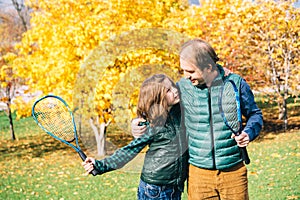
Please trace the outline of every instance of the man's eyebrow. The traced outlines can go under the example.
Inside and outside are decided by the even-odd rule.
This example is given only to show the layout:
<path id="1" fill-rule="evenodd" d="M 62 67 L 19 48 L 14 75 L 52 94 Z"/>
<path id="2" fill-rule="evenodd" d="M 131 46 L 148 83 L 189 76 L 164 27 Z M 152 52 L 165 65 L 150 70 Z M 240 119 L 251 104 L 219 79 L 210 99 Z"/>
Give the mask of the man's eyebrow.
<path id="1" fill-rule="evenodd" d="M 193 72 L 196 70 L 192 69 L 190 70 L 183 70 L 181 71 Z"/>

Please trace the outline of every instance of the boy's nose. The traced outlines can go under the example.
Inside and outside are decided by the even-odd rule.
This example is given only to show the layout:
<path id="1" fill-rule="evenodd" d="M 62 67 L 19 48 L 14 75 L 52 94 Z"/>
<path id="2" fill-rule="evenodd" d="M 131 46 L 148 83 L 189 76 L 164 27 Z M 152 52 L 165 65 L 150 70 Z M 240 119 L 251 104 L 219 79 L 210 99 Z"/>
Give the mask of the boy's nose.
<path id="1" fill-rule="evenodd" d="M 174 94 L 178 94 L 178 90 L 175 88 L 173 88 L 172 91 Z"/>

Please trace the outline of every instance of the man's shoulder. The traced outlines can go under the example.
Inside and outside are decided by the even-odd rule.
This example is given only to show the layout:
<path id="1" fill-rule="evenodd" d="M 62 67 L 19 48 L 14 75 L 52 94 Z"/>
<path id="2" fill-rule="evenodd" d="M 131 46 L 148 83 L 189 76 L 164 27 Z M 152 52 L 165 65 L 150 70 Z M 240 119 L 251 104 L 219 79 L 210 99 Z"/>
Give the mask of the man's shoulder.
<path id="1" fill-rule="evenodd" d="M 240 82 L 243 78 L 238 74 L 234 73 L 230 73 L 229 75 L 224 77 L 224 80 L 231 80 L 235 82 Z"/>
<path id="2" fill-rule="evenodd" d="M 185 78 L 181 78 L 176 84 L 178 86 L 191 85 L 192 85 L 190 80 L 189 80 Z"/>
<path id="3" fill-rule="evenodd" d="M 176 83 L 180 83 L 188 81 L 188 79 L 184 78 L 180 78 L 178 82 Z"/>

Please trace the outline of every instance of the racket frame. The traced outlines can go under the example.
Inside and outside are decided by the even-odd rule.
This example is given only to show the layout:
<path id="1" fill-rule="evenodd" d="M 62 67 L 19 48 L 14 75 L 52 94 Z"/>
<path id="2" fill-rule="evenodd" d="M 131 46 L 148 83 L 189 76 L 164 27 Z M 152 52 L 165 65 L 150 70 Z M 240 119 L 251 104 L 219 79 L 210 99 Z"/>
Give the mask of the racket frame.
<path id="1" fill-rule="evenodd" d="M 242 131 L 242 117 L 240 101 L 240 97 L 238 89 L 236 85 L 233 80 L 228 79 L 224 81 L 220 91 L 218 104 L 220 113 L 225 124 L 236 136 L 240 135 Z M 222 107 L 222 99 L 223 93 L 225 86 L 228 82 L 230 83 L 234 91 L 235 95 L 236 106 L 238 125 L 238 130 L 236 131 L 229 125 L 228 121 L 225 116 L 224 111 Z M 250 163 L 250 159 L 248 155 L 248 153 L 246 147 L 239 147 L 240 150 L 242 155 L 242 159 L 244 160 L 245 164 L 249 164 Z"/>
<path id="2" fill-rule="evenodd" d="M 72 112 L 69 106 L 68 105 L 61 97 L 53 95 L 46 95 L 35 101 L 32 107 L 32 116 L 36 123 L 48 134 L 54 138 L 70 146 L 71 147 L 77 152 L 81 151 L 81 149 L 79 145 L 78 139 L 76 126 L 75 124 L 75 120 Z M 71 117 L 72 122 L 73 126 L 75 143 L 76 143 L 76 146 L 70 143 L 73 141 L 71 141 L 69 142 L 55 135 L 48 130 L 41 124 L 40 125 L 39 121 L 34 114 L 35 112 L 35 107 L 38 103 L 47 98 L 55 98 L 61 101 L 66 107 Z"/>
<path id="3" fill-rule="evenodd" d="M 52 137 L 56 139 L 73 148 L 79 155 L 84 162 L 87 157 L 86 154 L 82 151 L 79 145 L 78 137 L 77 132 L 75 120 L 73 113 L 68 105 L 65 100 L 58 96 L 49 94 L 49 95 L 44 96 L 35 101 L 32 107 L 32 116 L 35 121 L 38 125 L 43 130 Z M 74 137 L 75 140 L 76 146 L 70 143 L 74 141 L 74 140 L 73 140 L 69 142 L 55 135 L 48 130 L 41 124 L 39 122 L 34 113 L 35 113 L 35 107 L 38 103 L 47 98 L 55 98 L 61 101 L 66 107 L 71 117 L 73 127 Z M 94 167 L 94 170 L 90 173 L 94 176 L 95 176 L 99 173 Z"/>

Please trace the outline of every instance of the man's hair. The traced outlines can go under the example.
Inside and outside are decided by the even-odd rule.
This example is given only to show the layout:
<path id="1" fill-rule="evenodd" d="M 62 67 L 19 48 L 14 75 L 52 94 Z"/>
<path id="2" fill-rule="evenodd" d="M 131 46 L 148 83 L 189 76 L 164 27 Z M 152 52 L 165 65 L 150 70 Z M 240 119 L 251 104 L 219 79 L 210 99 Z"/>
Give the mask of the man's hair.
<path id="1" fill-rule="evenodd" d="M 219 59 L 215 51 L 210 44 L 209 44 L 203 40 L 199 39 L 193 39 L 184 43 L 181 47 L 180 54 L 180 58 L 195 65 L 202 70 L 210 65 L 214 68 L 216 67 L 216 64 Z"/>
<path id="2" fill-rule="evenodd" d="M 168 106 L 166 98 L 166 94 L 171 85 L 175 86 L 175 83 L 167 76 L 163 74 L 156 74 L 146 79 L 142 84 L 140 90 L 137 108 L 137 113 L 138 117 L 141 117 L 152 123 L 154 125 L 164 125 L 168 112 Z"/>

